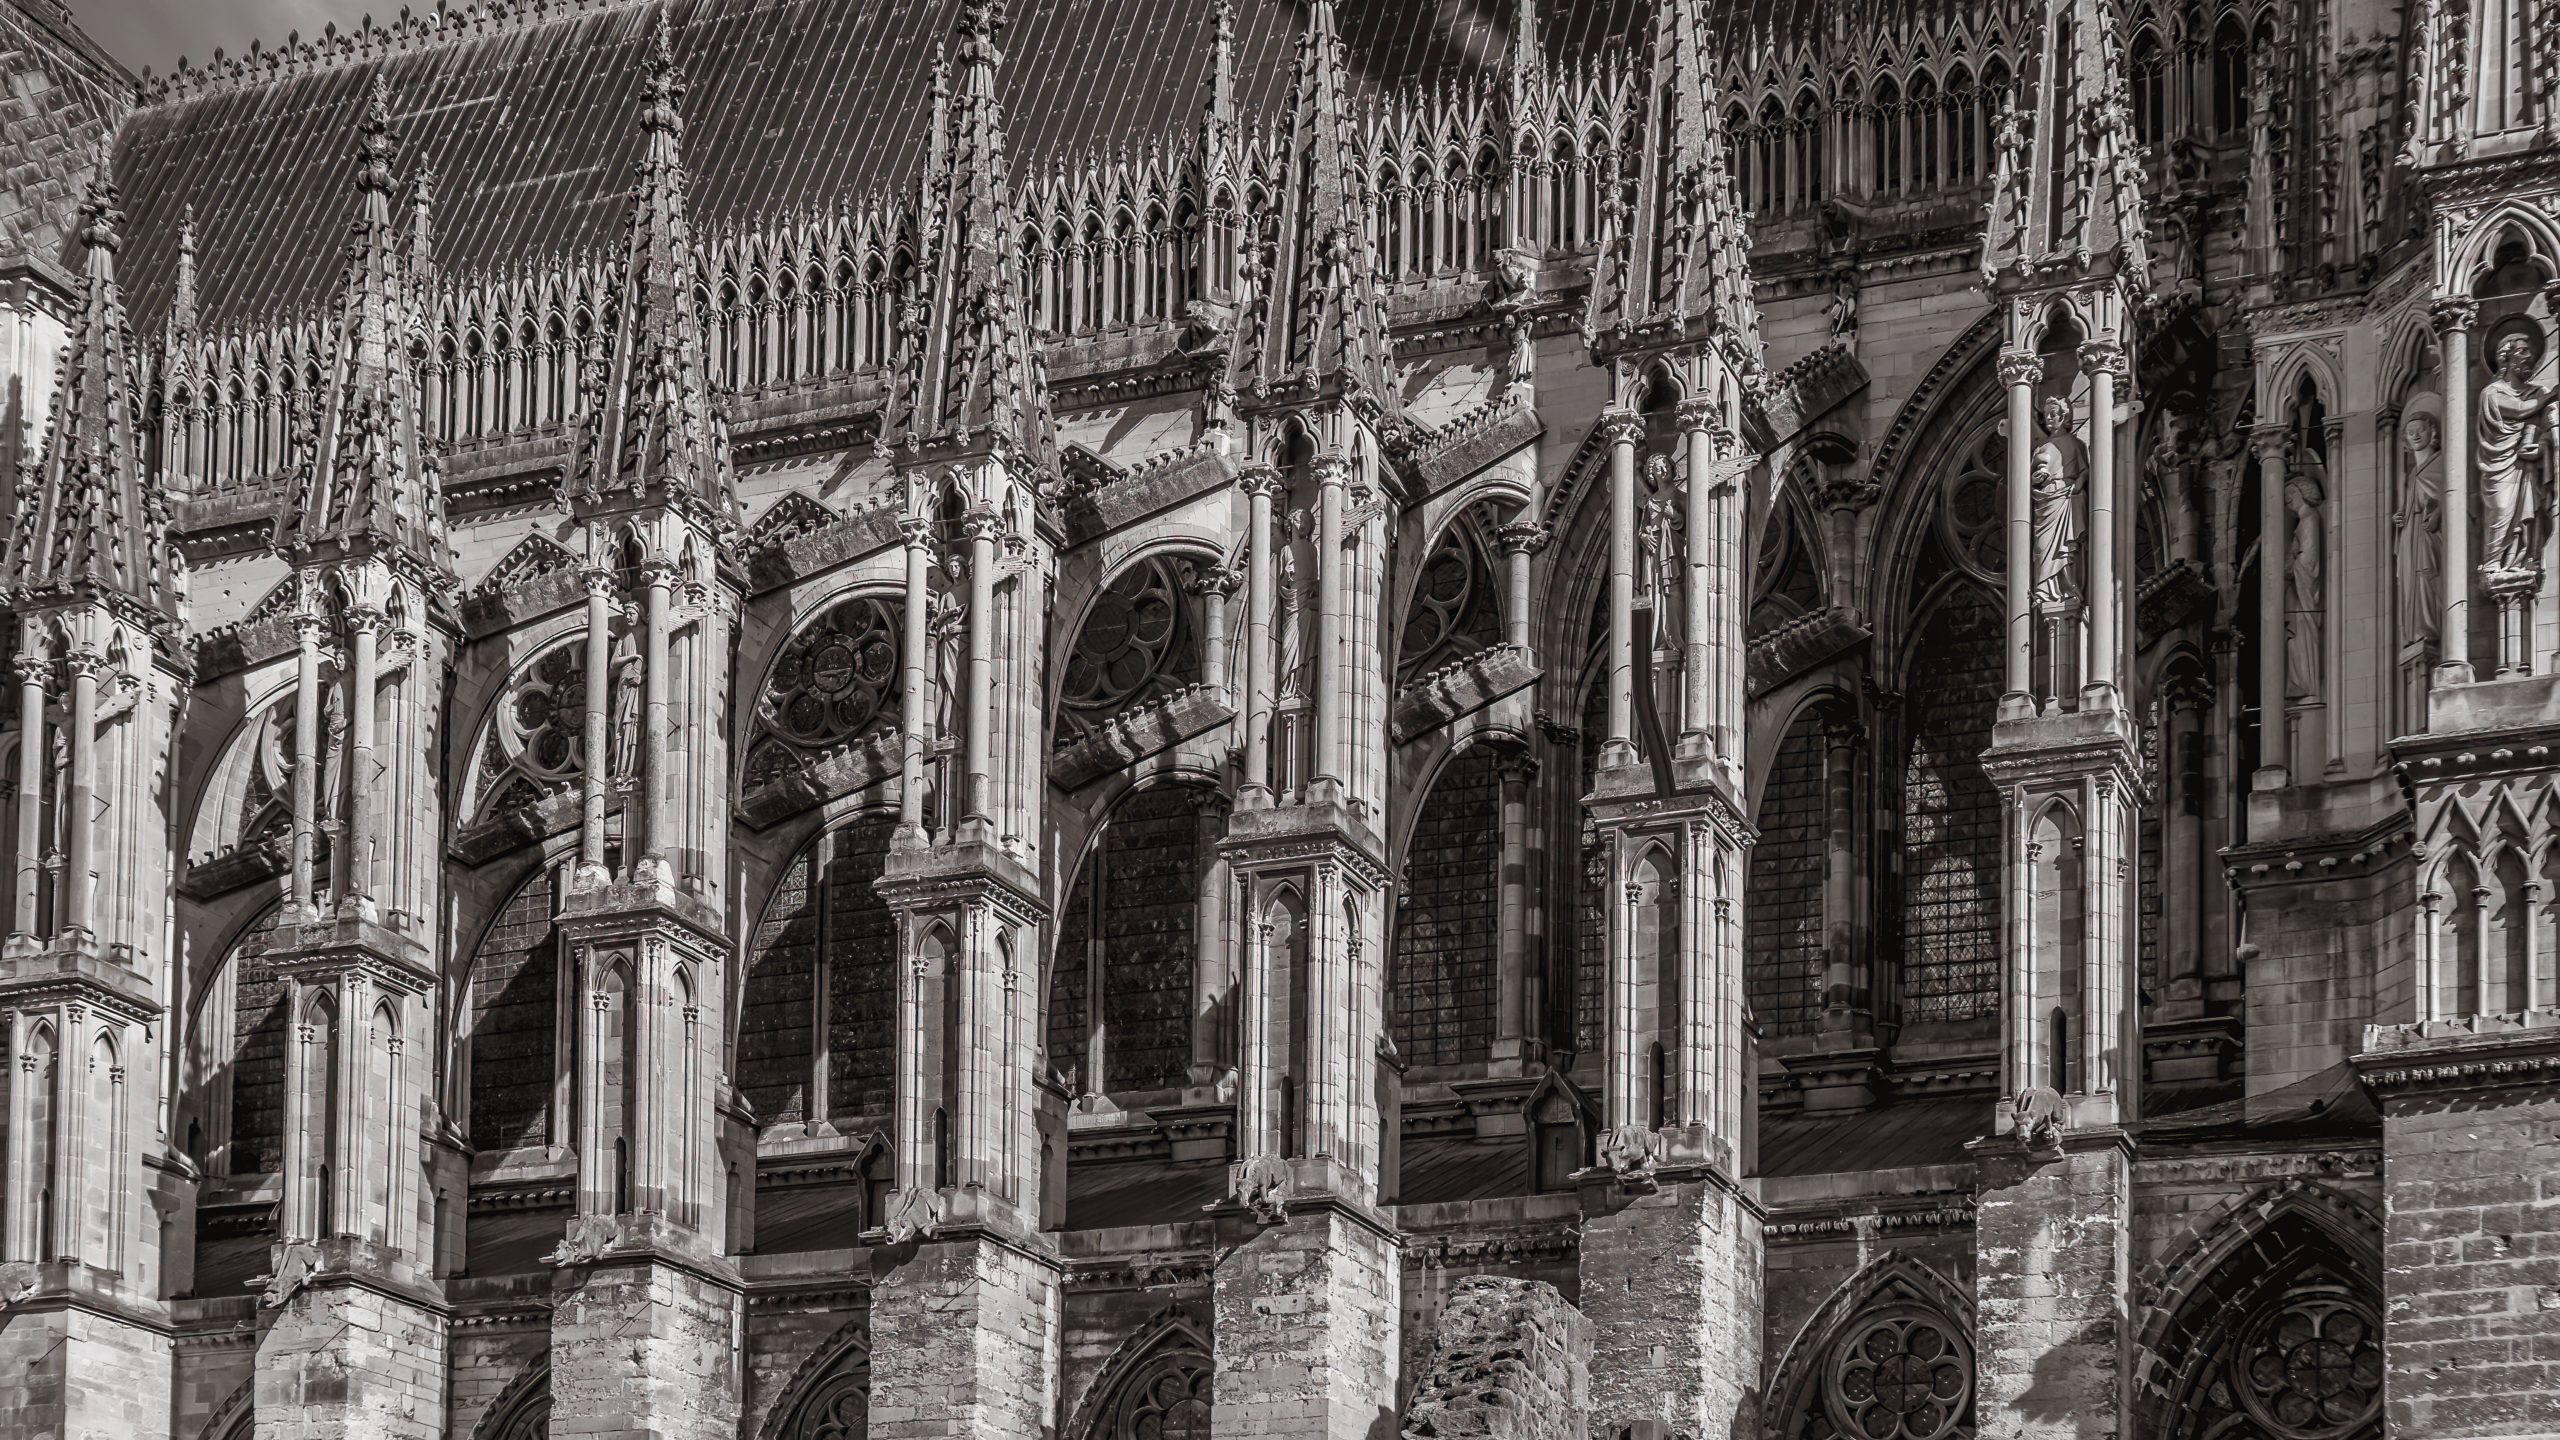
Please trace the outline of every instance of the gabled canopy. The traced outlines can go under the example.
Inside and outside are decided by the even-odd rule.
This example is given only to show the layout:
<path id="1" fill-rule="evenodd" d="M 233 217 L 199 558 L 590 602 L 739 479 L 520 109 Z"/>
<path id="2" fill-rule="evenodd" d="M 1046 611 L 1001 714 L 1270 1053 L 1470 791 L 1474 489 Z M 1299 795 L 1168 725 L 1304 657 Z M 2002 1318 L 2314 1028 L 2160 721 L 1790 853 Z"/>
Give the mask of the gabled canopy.
<path id="1" fill-rule="evenodd" d="M 2037 45 L 2018 77 L 2021 103 L 2002 114 L 1993 137 L 1996 166 L 1983 262 L 1987 279 L 2011 284 L 2041 276 L 2067 280 L 2091 273 L 2121 275 L 2140 285 L 2148 278 L 2138 144 L 2133 135 L 2123 51 L 2112 8 L 2102 0 L 2040 0 Z"/>
<path id="2" fill-rule="evenodd" d="M 1711 342 L 1724 344 L 1731 362 L 1748 369 L 1760 363 L 1761 339 L 1748 262 L 1748 225 L 1731 174 L 1727 137 L 1713 100 L 1715 59 L 1699 0 L 1656 0 L 1646 85 L 1634 95 L 1642 136 L 1631 202 L 1608 196 L 1608 228 L 1593 279 L 1585 329 L 1593 346 L 1605 353 Z"/>
<path id="3" fill-rule="evenodd" d="M 372 554 L 426 571 L 450 571 L 440 482 L 424 429 L 416 358 L 426 322 L 421 273 L 426 257 L 403 247 L 392 204 L 398 143 L 390 130 L 387 85 L 377 75 L 359 137 L 355 183 L 357 203 L 340 291 L 329 331 L 327 380 L 314 448 L 302 458 L 295 501 L 279 522 L 278 545 L 297 561 Z"/>
<path id="4" fill-rule="evenodd" d="M 576 513 L 598 514 L 661 506 L 691 513 L 720 532 L 734 527 L 737 508 L 725 428 L 716 412 L 704 357 L 704 334 L 694 291 L 697 261 L 686 205 L 687 178 L 681 152 L 683 79 L 675 63 L 668 21 L 661 10 L 647 55 L 640 119 L 645 141 L 636 172 L 617 293 L 601 363 L 588 366 L 589 405 L 564 480 L 564 497 Z"/>
<path id="5" fill-rule="evenodd" d="M 165 496 L 143 471 L 141 426 L 137 422 L 139 367 L 115 268 L 123 218 L 109 167 L 101 156 L 85 195 L 79 236 L 85 251 L 82 303 L 53 398 L 42 458 L 21 463 L 15 530 L 5 562 L 6 582 L 14 602 L 25 607 L 101 603 L 146 617 L 175 618 L 179 591 Z"/>
<path id="6" fill-rule="evenodd" d="M 1402 414 L 1370 223 L 1374 211 L 1368 177 L 1353 148 L 1350 86 L 1332 0 L 1313 0 L 1298 45 L 1275 208 L 1262 235 L 1251 238 L 1245 262 L 1245 303 L 1233 351 L 1233 385 L 1246 406 L 1291 404 L 1340 397 L 1365 397 L 1390 418 Z"/>
<path id="7" fill-rule="evenodd" d="M 905 304 L 882 431 L 882 446 L 895 456 L 999 454 L 1038 477 L 1056 475 L 1059 451 L 1037 344 L 1030 333 L 1020 277 L 1003 111 L 997 92 L 1003 12 L 999 0 L 966 0 L 957 22 L 957 76 L 937 69 L 925 166 L 917 208 L 922 251 Z"/>

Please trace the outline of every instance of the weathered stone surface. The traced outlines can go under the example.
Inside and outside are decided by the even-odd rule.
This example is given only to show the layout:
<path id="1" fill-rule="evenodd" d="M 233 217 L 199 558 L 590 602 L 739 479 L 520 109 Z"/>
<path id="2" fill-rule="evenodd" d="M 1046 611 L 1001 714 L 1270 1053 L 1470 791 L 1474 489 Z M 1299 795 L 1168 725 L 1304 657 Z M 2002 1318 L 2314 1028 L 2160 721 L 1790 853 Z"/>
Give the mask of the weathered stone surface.
<path id="1" fill-rule="evenodd" d="M 0 1314 L 0 1440 L 63 1440 L 67 1437 L 110 1437 L 114 1440 L 170 1440 L 173 1345 L 167 1333 L 86 1306 L 37 1301 Z"/>
<path id="2" fill-rule="evenodd" d="M 1430 1364 L 1407 1406 L 1403 1430 L 1406 1440 L 1458 1440 L 1462 1437 L 1485 1437 L 1489 1440 L 1580 1440 L 1587 1432 L 1588 1382 L 1584 1317 L 1553 1286 L 1537 1281 L 1478 1274 L 1459 1281 L 1442 1309 Z"/>
<path id="3" fill-rule="evenodd" d="M 555 1281 L 551 1339 L 551 1436 L 623 1440 L 735 1440 L 740 1402 L 732 1353 L 740 1303 L 737 1288 L 695 1269 L 644 1256 L 563 1268 Z"/>
<path id="4" fill-rule="evenodd" d="M 1591 1420 L 1594 1433 L 1615 1434 L 1619 1427 L 1650 1421 L 1697 1440 L 1723 1440 L 1757 1434 L 1761 1348 L 1759 1326 L 1764 1258 L 1762 1220 L 1748 1201 L 1711 1179 L 1664 1182 L 1654 1193 L 1637 1195 L 1615 1213 L 1594 1216 L 1585 1223 L 1580 1294 L 1592 1341 Z"/>
<path id="5" fill-rule="evenodd" d="M 1981 1145 L 1985 1185 L 1977 1201 L 1977 1434 L 1985 1440 L 2113 1437 L 2119 1433 L 2128 1404 L 2129 1219 L 2131 1188 L 2129 1156 L 2115 1137 L 2095 1136 L 2058 1158 L 2038 1160 L 2005 1140 Z"/>
<path id="6" fill-rule="evenodd" d="M 302 1288 L 281 1306 L 257 1347 L 254 1400 L 257 1440 L 442 1440 L 445 1430 L 448 1320 L 439 1310 L 372 1285 L 326 1281 Z"/>
<path id="7" fill-rule="evenodd" d="M 1326 1210 L 1291 1218 L 1248 1239 L 1221 1258 L 1215 1278 L 1215 1385 L 1211 1434 L 1222 1440 L 1372 1440 L 1392 1428 L 1399 1358 L 1395 1335 L 1401 1277 L 1394 1239 L 1338 1211 Z"/>
<path id="8" fill-rule="evenodd" d="M 1051 1426 L 1060 1310 L 1055 1262 L 990 1236 L 925 1243 L 879 1278 L 871 1300 L 872 1375 L 868 1422 L 872 1440 L 1041 1440 Z"/>

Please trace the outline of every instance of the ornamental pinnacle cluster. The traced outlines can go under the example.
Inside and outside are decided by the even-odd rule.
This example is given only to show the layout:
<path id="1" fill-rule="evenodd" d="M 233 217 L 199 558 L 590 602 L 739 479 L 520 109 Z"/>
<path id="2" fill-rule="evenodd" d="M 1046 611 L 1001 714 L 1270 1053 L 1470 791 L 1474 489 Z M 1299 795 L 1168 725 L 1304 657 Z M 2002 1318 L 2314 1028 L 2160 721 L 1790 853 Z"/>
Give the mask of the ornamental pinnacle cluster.
<path id="1" fill-rule="evenodd" d="M 2084 0 L 1724 1 L 476 0 L 136 77 L 52 0 L 0 0 L 0 638 L 13 679 L 0 718 L 0 1440 L 2362 1440 L 2547 1435 L 2560 1423 L 2548 1173 L 2560 1164 L 2560 418 L 2560 81 L 2540 11 Z"/>

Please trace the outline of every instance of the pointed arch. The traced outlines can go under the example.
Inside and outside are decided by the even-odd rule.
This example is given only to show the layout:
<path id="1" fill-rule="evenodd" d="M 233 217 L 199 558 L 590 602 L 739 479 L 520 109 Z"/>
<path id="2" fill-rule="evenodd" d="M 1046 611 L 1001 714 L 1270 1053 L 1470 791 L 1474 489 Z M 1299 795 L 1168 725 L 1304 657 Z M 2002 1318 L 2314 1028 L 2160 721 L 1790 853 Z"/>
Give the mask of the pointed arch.
<path id="1" fill-rule="evenodd" d="M 1830 1440 L 1844 1429 L 1837 1423 L 1851 1407 L 1840 1351 L 1881 1324 L 1903 1355 L 1914 1350 L 1915 1322 L 1933 1327 L 1948 1343 L 1947 1356 L 1962 1365 L 1962 1395 L 1929 1396 L 1939 1402 L 1923 1427 L 1909 1422 L 1921 1413 L 1916 1396 L 1913 1411 L 1880 1418 L 1891 1422 L 1873 1431 L 1861 1424 L 1846 1433 L 1920 1440 L 1970 1433 L 1973 1372 L 1970 1339 L 1975 1326 L 1971 1295 L 1920 1258 L 1895 1252 L 1877 1258 L 1838 1284 L 1796 1331 L 1774 1371 L 1763 1413 L 1762 1433 L 1777 1440 Z M 1937 1371 L 1939 1356 L 1917 1356 L 1925 1373 Z"/>
<path id="2" fill-rule="evenodd" d="M 2263 1188 L 2228 1209 L 2162 1268 L 2136 1337 L 2135 1433 L 2190 1440 L 2238 1429 L 2367 1440 L 2380 1434 L 2382 1227 L 2366 1204 L 2327 1185 L 2296 1178 Z M 2292 1387 L 2294 1353 L 2306 1346 L 2322 1347 L 2333 1360 L 2322 1394 L 2308 1395 Z"/>
<path id="3" fill-rule="evenodd" d="M 897 817 L 895 810 L 873 808 L 858 812 L 814 837 L 780 868 L 747 946 L 742 994 L 736 1008 L 734 1064 L 738 1087 L 766 1125 L 822 1125 L 890 1114 L 893 1062 L 883 1046 L 863 1041 L 894 1033 L 896 922 L 874 887 L 884 867 Z"/>
<path id="4" fill-rule="evenodd" d="M 1212 1346 L 1206 1331 L 1178 1306 L 1168 1306 L 1122 1341 L 1096 1373 L 1061 1434 L 1068 1440 L 1131 1440 L 1207 1436 Z"/>
<path id="5" fill-rule="evenodd" d="M 552 1404 L 548 1355 L 537 1357 L 507 1385 L 481 1416 L 472 1433 L 472 1440 L 546 1440 Z"/>
<path id="6" fill-rule="evenodd" d="M 841 1440 L 866 1434 L 870 1364 L 868 1341 L 869 1317 L 865 1315 L 846 1323 L 809 1355 L 785 1382 L 757 1434 L 759 1440 Z"/>

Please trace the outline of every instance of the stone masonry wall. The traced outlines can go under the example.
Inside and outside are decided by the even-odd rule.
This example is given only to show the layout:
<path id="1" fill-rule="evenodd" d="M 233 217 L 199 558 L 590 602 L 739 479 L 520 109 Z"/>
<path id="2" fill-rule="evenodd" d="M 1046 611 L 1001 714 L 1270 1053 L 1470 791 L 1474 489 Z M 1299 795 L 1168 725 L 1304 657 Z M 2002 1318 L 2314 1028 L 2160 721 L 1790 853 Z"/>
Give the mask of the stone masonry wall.
<path id="1" fill-rule="evenodd" d="M 1405 1440 L 1458 1440 L 1464 1436 L 1490 1440 L 1580 1440 L 1585 1435 L 1589 1400 L 1585 1327 L 1582 1315 L 1552 1286 L 1542 1282 L 1481 1275 L 1459 1281 L 1442 1311 L 1429 1365 L 1403 1415 Z"/>
<path id="2" fill-rule="evenodd" d="M 923 1244 L 876 1282 L 871 1299 L 872 1377 L 868 1418 L 871 1440 L 1039 1440 L 1056 1426 L 1056 1344 L 1060 1315 L 1055 1263 L 985 1237 Z"/>
<path id="3" fill-rule="evenodd" d="M 81 1307 L 38 1304 L 0 1315 L 0 1440 L 106 1440 L 170 1440 L 174 1355 L 170 1337 L 147 1327 Z"/>
<path id="4" fill-rule="evenodd" d="M 1401 1264 L 1393 1240 L 1337 1212 L 1300 1215 L 1251 1237 L 1221 1259 L 1215 1283 L 1213 1434 L 1220 1440 L 1377 1440 L 1395 1404 L 1398 1360 L 1396 1325 Z"/>
<path id="5" fill-rule="evenodd" d="M 1765 1255 L 1761 1219 L 1746 1204 L 1717 1185 L 1703 1180 L 1666 1183 L 1652 1194 L 1636 1196 L 1616 1214 L 1595 1215 L 1584 1225 L 1580 1303 L 1592 1335 L 1592 1429 L 1602 1435 L 1636 1422 L 1655 1421 L 1700 1440 L 1724 1440 L 1757 1434 L 1761 1367 L 1760 1313 Z"/>
<path id="6" fill-rule="evenodd" d="M 2560 1085 L 2547 1084 L 2459 1096 L 2394 1098 L 2384 1121 L 2386 1422 L 2392 1435 L 2447 1440 L 2478 1436 L 2560 1435 Z"/>
<path id="7" fill-rule="evenodd" d="M 2130 1166 L 2122 1148 L 2101 1140 L 2057 1159 L 2038 1161 L 2016 1152 L 1994 1151 L 1983 1156 L 1984 1179 L 1976 1210 L 1977 1414 L 1979 1440 L 2100 1440 L 2117 1435 L 2127 1404 Z"/>
<path id="8" fill-rule="evenodd" d="M 444 1314 L 364 1285 L 333 1283 L 306 1286 L 276 1311 L 259 1345 L 255 1375 L 255 1440 L 441 1440 L 445 1433 L 448 1322 Z"/>
<path id="9" fill-rule="evenodd" d="M 552 1437 L 563 1440 L 611 1436 L 623 1440 L 736 1440 L 739 1406 L 734 1343 L 739 1308 L 737 1291 L 692 1270 L 647 1259 L 562 1271 L 555 1290 L 551 1346 Z"/>

